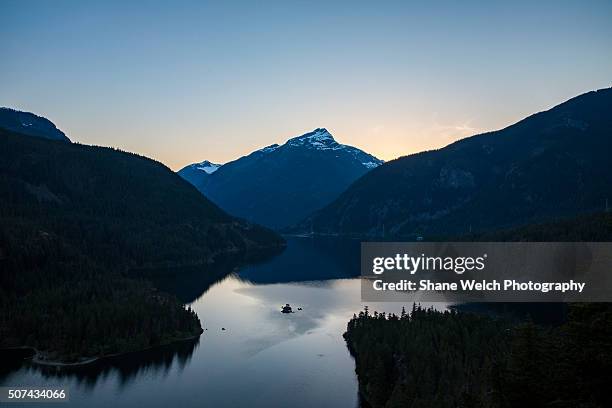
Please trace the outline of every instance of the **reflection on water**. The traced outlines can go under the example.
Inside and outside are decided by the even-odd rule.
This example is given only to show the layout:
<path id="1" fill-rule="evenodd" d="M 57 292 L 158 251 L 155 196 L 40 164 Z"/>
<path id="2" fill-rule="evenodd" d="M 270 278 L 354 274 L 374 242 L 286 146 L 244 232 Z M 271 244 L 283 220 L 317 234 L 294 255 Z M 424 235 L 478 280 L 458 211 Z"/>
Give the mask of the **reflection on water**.
<path id="1" fill-rule="evenodd" d="M 59 368 L 52 366 L 42 366 L 26 365 L 23 369 L 24 373 L 44 381 L 39 384 L 44 384 L 51 380 L 55 385 L 68 382 L 77 384 L 85 389 L 93 389 L 99 381 L 109 377 L 116 377 L 118 386 L 122 388 L 127 387 L 140 376 L 165 376 L 173 367 L 180 371 L 187 365 L 200 341 L 199 337 L 193 340 L 171 344 L 151 350 L 147 350 L 104 359 L 81 367 L 77 366 L 66 368 Z"/>
<path id="2" fill-rule="evenodd" d="M 214 284 L 221 281 L 234 272 L 238 270 L 239 263 L 230 259 L 223 259 L 213 265 L 156 270 L 150 273 L 148 277 L 156 287 L 165 292 L 174 294 L 184 303 L 189 304 L 193 302 L 201 296 Z"/>
<path id="3" fill-rule="evenodd" d="M 238 275 L 243 279 L 259 284 L 314 281 L 325 281 L 336 279 L 354 278 L 360 276 L 360 241 L 352 240 L 343 240 L 332 238 L 325 238 L 309 239 L 292 239 L 283 255 L 275 258 L 273 262 L 253 263 L 241 269 Z"/>
<path id="4" fill-rule="evenodd" d="M 358 405 L 357 384 L 354 372 L 354 362 L 347 350 L 342 336 L 349 318 L 361 309 L 359 274 L 359 241 L 346 242 L 306 239 L 291 239 L 285 252 L 275 258 L 237 269 L 231 262 L 219 264 L 212 269 L 184 270 L 179 273 L 158 273 L 155 279 L 160 288 L 175 293 L 194 308 L 202 320 L 205 331 L 198 342 L 176 344 L 162 349 L 117 358 L 92 367 L 69 371 L 58 371 L 25 365 L 0 379 L 2 385 L 70 387 L 71 406 L 104 407 L 161 407 L 170 406 L 193 407 L 207 406 L 222 407 L 354 407 Z M 376 310 L 398 312 L 402 304 L 372 304 Z M 279 308 L 286 303 L 292 304 L 295 314 L 281 314 Z"/>

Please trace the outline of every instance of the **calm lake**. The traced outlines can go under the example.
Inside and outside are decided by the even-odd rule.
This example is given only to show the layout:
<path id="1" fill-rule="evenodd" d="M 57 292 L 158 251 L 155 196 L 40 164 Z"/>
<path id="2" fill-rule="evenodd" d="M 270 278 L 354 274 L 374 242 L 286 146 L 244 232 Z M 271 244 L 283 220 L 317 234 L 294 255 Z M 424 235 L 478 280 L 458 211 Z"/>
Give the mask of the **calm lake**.
<path id="1" fill-rule="evenodd" d="M 230 265 L 219 265 L 215 271 L 197 270 L 159 278 L 158 286 L 177 295 L 197 311 L 205 331 L 199 340 L 121 357 L 90 367 L 70 371 L 40 368 L 24 364 L 0 375 L 0 384 L 6 386 L 47 387 L 69 388 L 70 398 L 69 406 L 90 407 L 312 407 L 358 407 L 358 389 L 353 358 L 349 354 L 342 336 L 349 319 L 361 310 L 359 272 L 359 241 L 290 238 L 285 252 L 268 260 L 235 269 Z M 403 306 L 399 303 L 369 304 L 371 310 L 399 312 Z M 284 303 L 290 303 L 296 313 L 282 315 L 280 311 Z M 217 282 L 211 282 L 209 276 L 221 276 Z"/>

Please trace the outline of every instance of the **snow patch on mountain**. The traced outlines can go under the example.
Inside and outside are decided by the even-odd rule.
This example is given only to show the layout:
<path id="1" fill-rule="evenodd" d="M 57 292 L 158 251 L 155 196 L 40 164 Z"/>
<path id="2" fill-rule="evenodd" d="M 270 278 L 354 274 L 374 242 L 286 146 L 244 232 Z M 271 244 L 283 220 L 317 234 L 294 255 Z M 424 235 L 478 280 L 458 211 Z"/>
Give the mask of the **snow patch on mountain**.
<path id="1" fill-rule="evenodd" d="M 318 128 L 310 132 L 305 134 L 288 140 L 285 146 L 298 147 L 317 150 L 343 151 L 349 153 L 366 168 L 372 169 L 384 163 L 384 161 L 380 160 L 373 156 L 355 147 L 341 144 L 336 141 L 328 130 L 324 128 Z"/>
<path id="2" fill-rule="evenodd" d="M 207 160 L 206 160 L 199 163 L 195 163 L 191 165 L 193 168 L 206 172 L 207 174 L 211 174 L 218 170 L 222 165 L 223 164 L 219 164 L 213 163 Z"/>
<path id="3" fill-rule="evenodd" d="M 272 145 L 265 147 L 259 150 L 261 152 L 265 153 L 269 153 L 275 150 L 280 147 L 278 144 L 272 144 Z"/>
<path id="4" fill-rule="evenodd" d="M 363 165 L 367 168 L 372 169 L 379 166 L 379 165 L 383 163 L 381 163 L 371 161 L 367 162 L 362 162 Z"/>
<path id="5" fill-rule="evenodd" d="M 319 150 L 338 150 L 342 148 L 342 145 L 338 144 L 330 133 L 324 128 L 318 128 L 313 131 L 297 137 L 288 140 L 286 145 L 298 147 L 301 146 L 308 148 Z"/>

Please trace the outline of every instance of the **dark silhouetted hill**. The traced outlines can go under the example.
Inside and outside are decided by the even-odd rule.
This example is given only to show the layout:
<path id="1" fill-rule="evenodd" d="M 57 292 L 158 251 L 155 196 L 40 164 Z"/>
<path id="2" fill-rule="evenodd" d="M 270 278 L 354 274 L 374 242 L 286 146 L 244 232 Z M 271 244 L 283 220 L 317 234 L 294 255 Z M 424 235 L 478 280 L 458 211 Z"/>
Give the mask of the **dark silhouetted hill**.
<path id="1" fill-rule="evenodd" d="M 162 164 L 141 156 L 111 149 L 25 136 L 5 129 L 0 129 L 0 287 L 0 346 L 29 346 L 38 348 L 41 357 L 53 360 L 76 361 L 82 358 L 141 349 L 200 334 L 201 327 L 197 316 L 174 297 L 157 291 L 144 277 L 146 268 L 193 265 L 212 262 L 216 257 L 231 254 L 235 257 L 283 245 L 283 239 L 270 230 L 230 216 L 205 198 L 192 186 Z"/>
<path id="2" fill-rule="evenodd" d="M 50 121 L 43 117 L 38 116 L 32 113 L 20 111 L 9 108 L 0 108 L 0 128 L 16 132 L 25 135 L 54 140 L 70 142 L 69 138 Z"/>
<path id="3" fill-rule="evenodd" d="M 333 202 L 303 221 L 296 230 L 324 233 L 413 238 L 422 235 L 459 235 L 531 224 L 555 218 L 603 210 L 607 199 L 612 199 L 612 174 L 610 162 L 612 147 L 612 89 L 603 89 L 578 96 L 547 111 L 536 114 L 504 129 L 463 139 L 439 150 L 424 152 L 392 160 L 366 174 L 354 183 Z"/>

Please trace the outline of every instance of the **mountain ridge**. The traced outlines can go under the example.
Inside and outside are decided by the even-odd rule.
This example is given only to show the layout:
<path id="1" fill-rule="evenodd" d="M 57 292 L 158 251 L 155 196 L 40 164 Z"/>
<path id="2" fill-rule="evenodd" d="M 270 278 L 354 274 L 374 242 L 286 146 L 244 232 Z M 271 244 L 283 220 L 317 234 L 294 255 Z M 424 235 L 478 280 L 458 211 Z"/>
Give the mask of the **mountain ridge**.
<path id="1" fill-rule="evenodd" d="M 0 263 L 2 270 L 0 274 L 0 347 L 33 347 L 39 351 L 37 357 L 56 362 L 79 362 L 91 357 L 141 350 L 182 339 L 197 337 L 203 331 L 197 315 L 173 296 L 159 291 L 148 280 L 147 272 L 154 268 L 173 268 L 167 272 L 178 277 L 186 266 L 212 263 L 227 255 L 237 259 L 265 251 L 279 251 L 285 243 L 282 237 L 268 229 L 230 216 L 163 164 L 143 156 L 106 147 L 91 146 L 27 136 L 0 127 Z"/>
<path id="2" fill-rule="evenodd" d="M 518 122 L 499 130 L 476 135 L 454 142 L 440 149 L 416 153 L 387 162 L 358 179 L 332 203 L 307 217 L 291 230 L 305 232 L 313 228 L 319 233 L 376 236 L 416 237 L 425 234 L 454 234 L 498 228 L 505 228 L 527 223 L 543 221 L 547 218 L 601 210 L 606 196 L 612 196 L 612 182 L 605 153 L 612 148 L 609 135 L 612 130 L 612 87 L 574 97 L 548 110 L 533 114 Z"/>
<path id="3" fill-rule="evenodd" d="M 273 228 L 280 228 L 295 223 L 311 212 L 325 205 L 357 178 L 384 162 L 355 147 L 338 143 L 326 128 L 317 128 L 312 131 L 289 139 L 283 145 L 273 144 L 257 150 L 225 164 L 212 174 L 200 175 L 194 178 L 182 169 L 178 172 L 215 203 L 230 213 Z"/>
<path id="4" fill-rule="evenodd" d="M 0 107 L 0 127 L 20 134 L 47 139 L 67 142 L 71 142 L 69 138 L 62 131 L 57 128 L 55 124 L 48 119 L 30 112 L 26 112 L 6 107 Z"/>

